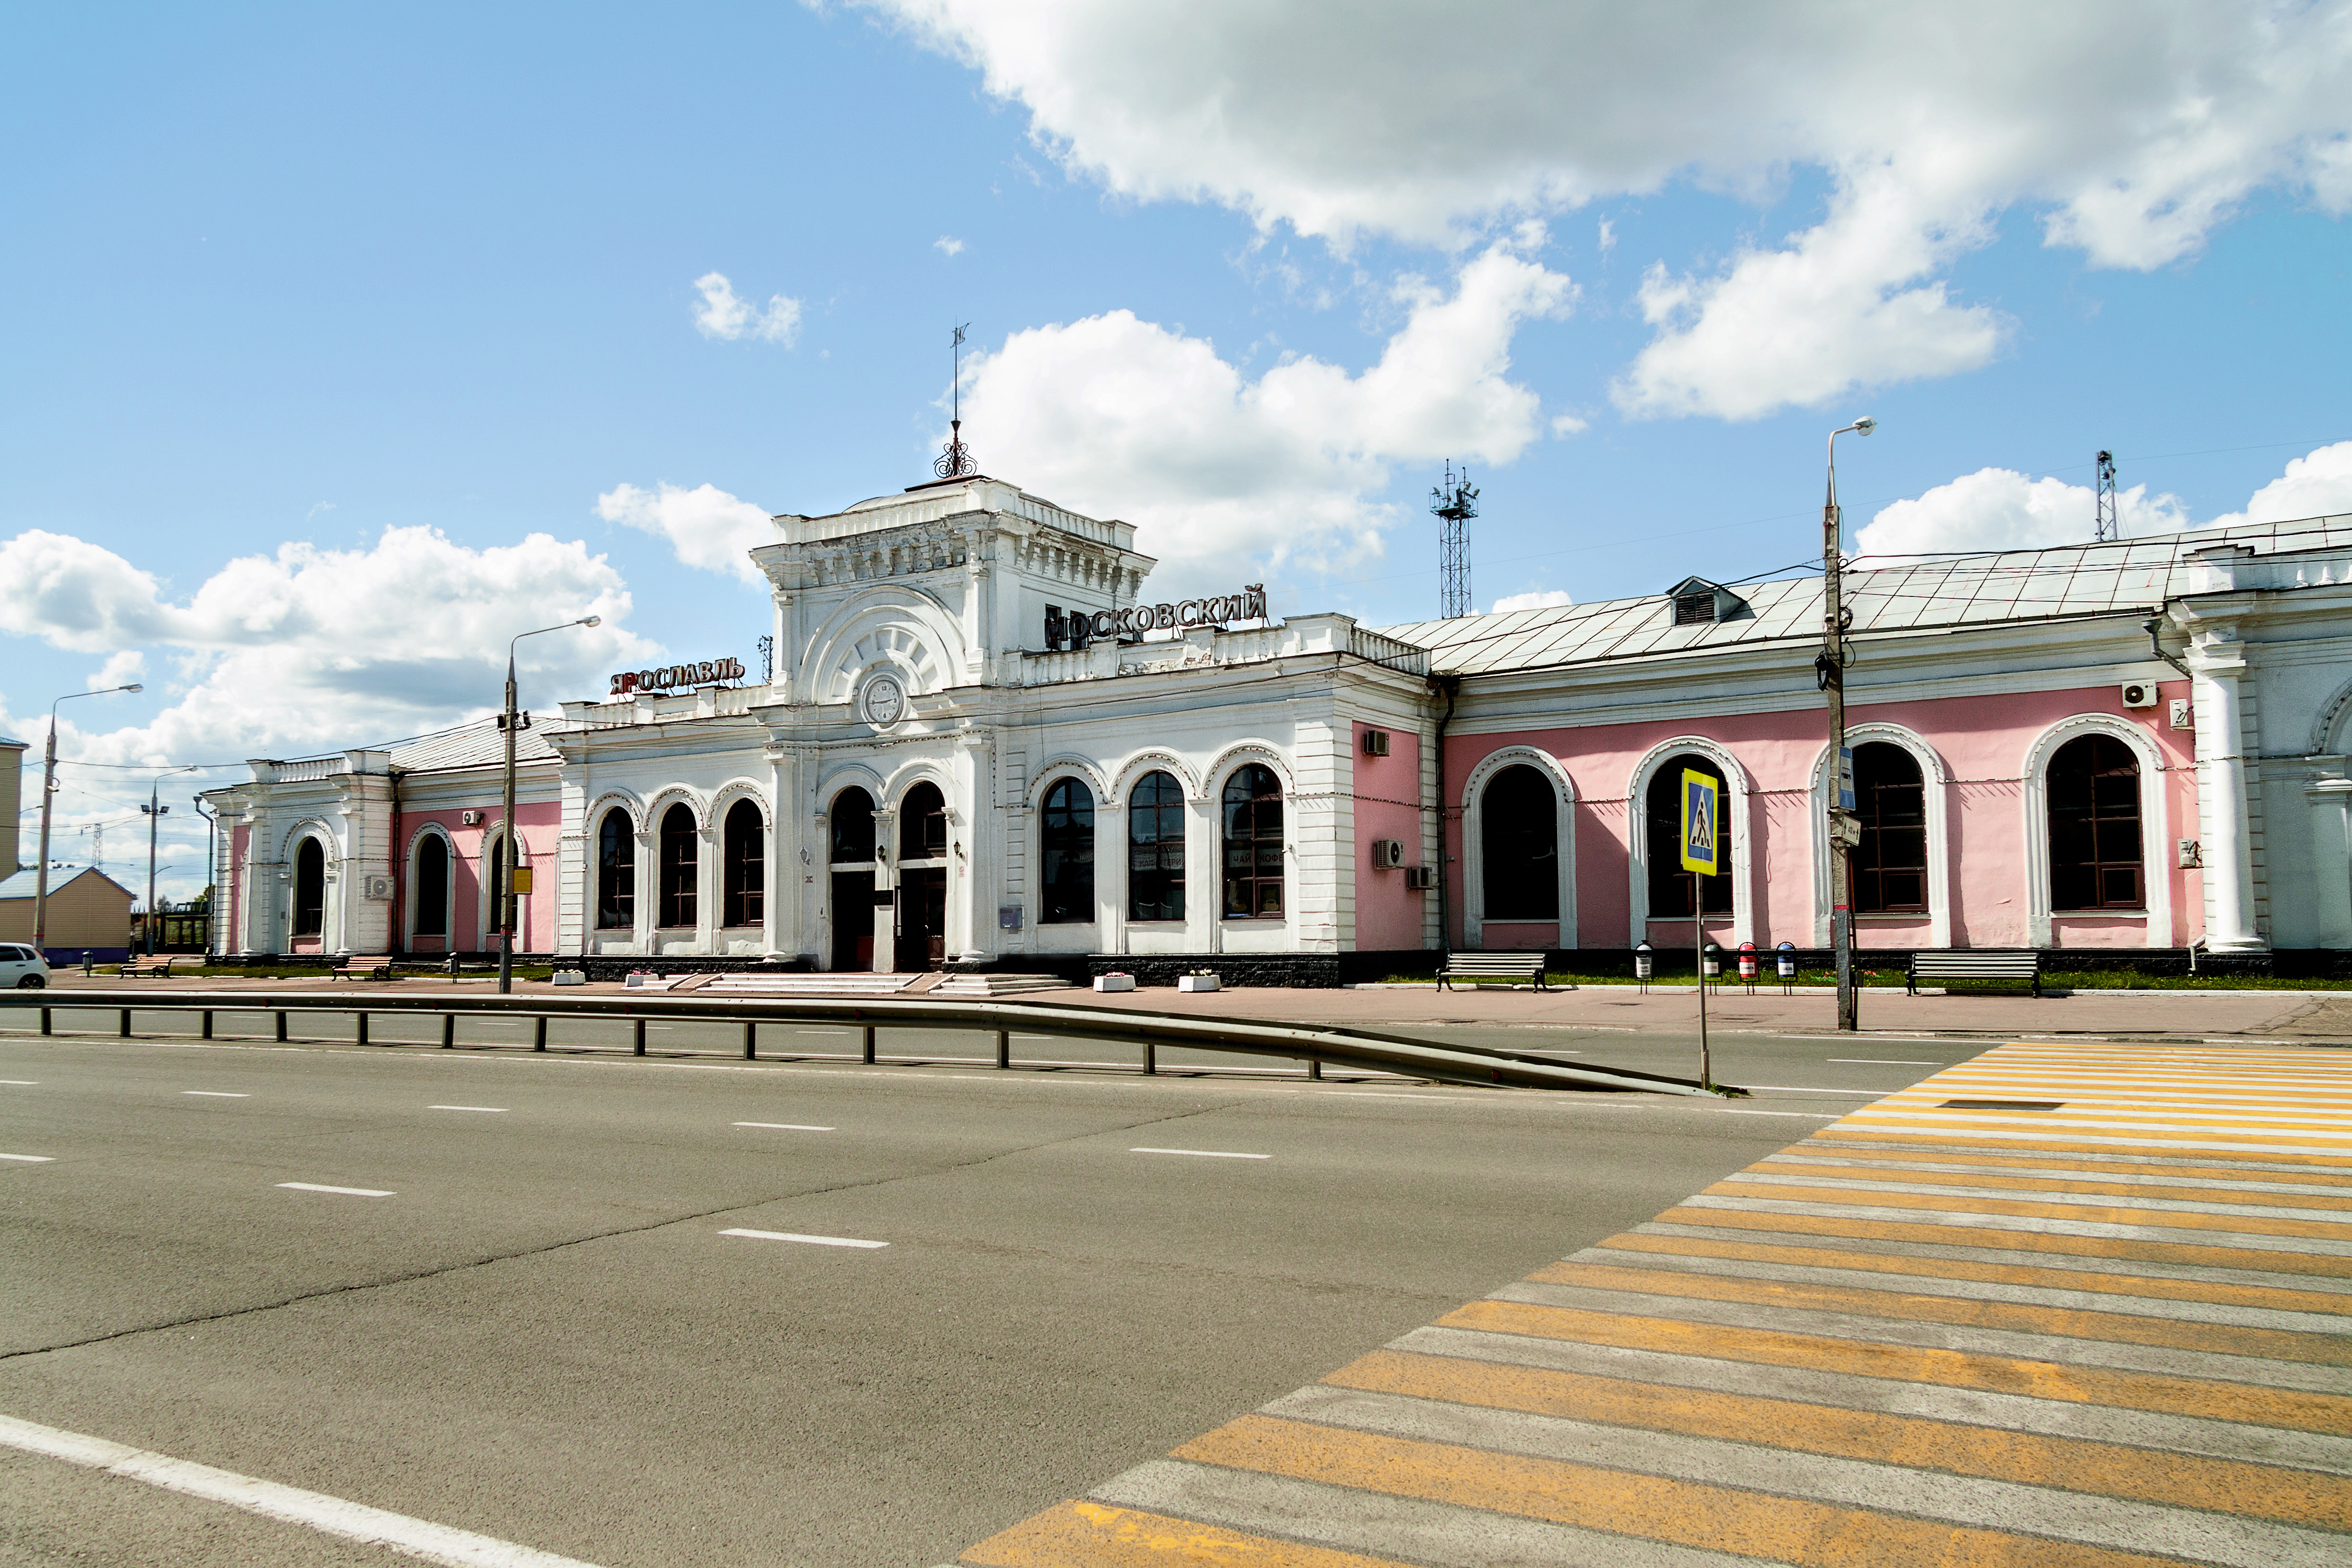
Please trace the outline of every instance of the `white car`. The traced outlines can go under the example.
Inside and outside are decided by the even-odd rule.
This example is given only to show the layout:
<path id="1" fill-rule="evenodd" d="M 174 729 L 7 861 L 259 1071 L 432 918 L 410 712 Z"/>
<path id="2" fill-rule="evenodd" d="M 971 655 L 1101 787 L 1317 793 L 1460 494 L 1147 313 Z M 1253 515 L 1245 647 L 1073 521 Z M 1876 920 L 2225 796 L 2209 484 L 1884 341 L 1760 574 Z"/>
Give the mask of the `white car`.
<path id="1" fill-rule="evenodd" d="M 48 965 L 39 952 L 29 945 L 0 943 L 0 987 L 39 989 L 47 985 L 50 971 Z"/>

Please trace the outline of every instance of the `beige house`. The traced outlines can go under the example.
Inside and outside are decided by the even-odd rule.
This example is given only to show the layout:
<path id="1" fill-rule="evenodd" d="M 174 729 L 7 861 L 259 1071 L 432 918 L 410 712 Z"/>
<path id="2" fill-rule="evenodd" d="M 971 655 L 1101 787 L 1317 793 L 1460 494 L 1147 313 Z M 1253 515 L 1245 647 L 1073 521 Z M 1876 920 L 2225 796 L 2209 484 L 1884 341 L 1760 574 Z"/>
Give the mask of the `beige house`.
<path id="1" fill-rule="evenodd" d="M 79 962 L 85 952 L 99 962 L 115 961 L 127 954 L 133 893 L 93 868 L 52 869 L 47 912 L 46 952 L 52 964 Z M 0 941 L 30 942 L 35 932 L 36 872 L 28 868 L 0 882 Z"/>

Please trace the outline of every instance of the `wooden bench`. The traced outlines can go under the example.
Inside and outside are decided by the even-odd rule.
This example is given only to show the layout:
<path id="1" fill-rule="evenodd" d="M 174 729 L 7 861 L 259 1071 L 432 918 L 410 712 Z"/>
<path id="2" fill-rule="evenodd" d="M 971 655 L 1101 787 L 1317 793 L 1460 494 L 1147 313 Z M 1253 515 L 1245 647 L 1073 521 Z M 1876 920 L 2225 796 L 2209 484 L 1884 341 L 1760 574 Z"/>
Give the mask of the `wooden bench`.
<path id="1" fill-rule="evenodd" d="M 149 958 L 128 960 L 120 966 L 119 974 L 123 977 L 148 977 L 169 978 L 172 965 L 178 955 L 159 955 Z"/>
<path id="2" fill-rule="evenodd" d="M 1455 952 L 1449 954 L 1437 977 L 1440 990 L 1450 989 L 1450 983 L 1456 980 L 1484 981 L 1497 980 L 1533 984 L 1537 990 L 1545 990 L 1546 953 L 1539 952 Z"/>
<path id="3" fill-rule="evenodd" d="M 331 971 L 330 979 L 361 979 L 389 980 L 394 978 L 392 969 L 394 959 L 389 955 L 347 955 Z"/>
<path id="4" fill-rule="evenodd" d="M 1909 955 L 1906 969 L 1906 993 L 1915 994 L 1921 981 L 1999 979 L 2028 982 L 2037 998 L 2042 995 L 2037 950 L 1916 950 Z"/>

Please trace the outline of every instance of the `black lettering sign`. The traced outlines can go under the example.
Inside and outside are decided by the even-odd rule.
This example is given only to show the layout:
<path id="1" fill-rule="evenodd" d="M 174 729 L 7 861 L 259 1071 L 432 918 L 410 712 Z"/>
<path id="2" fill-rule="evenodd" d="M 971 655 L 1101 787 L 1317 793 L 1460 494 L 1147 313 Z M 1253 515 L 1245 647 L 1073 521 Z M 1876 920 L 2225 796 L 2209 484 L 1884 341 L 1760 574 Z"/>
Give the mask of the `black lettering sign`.
<path id="1" fill-rule="evenodd" d="M 1147 631 L 1225 626 L 1230 622 L 1265 619 L 1269 615 L 1263 584 L 1247 585 L 1241 594 L 1093 612 L 1078 609 L 1065 613 L 1061 606 L 1047 605 L 1044 619 L 1044 639 L 1048 651 L 1079 650 L 1096 640 L 1108 637 L 1139 638 Z"/>

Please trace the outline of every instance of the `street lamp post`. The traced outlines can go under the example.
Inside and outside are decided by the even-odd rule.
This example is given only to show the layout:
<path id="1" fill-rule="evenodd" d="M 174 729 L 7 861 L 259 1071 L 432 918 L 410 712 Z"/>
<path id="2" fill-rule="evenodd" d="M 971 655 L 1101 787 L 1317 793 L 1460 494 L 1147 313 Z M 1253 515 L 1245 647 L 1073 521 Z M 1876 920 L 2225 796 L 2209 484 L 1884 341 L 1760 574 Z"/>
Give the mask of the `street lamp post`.
<path id="1" fill-rule="evenodd" d="M 169 812 L 170 806 L 159 804 L 160 778 L 175 773 L 201 771 L 192 766 L 172 769 L 157 774 L 151 783 L 151 802 L 141 807 L 142 813 L 150 818 L 150 865 L 147 884 L 146 911 L 143 925 L 143 947 L 145 956 L 152 957 L 155 952 L 157 841 L 160 817 Z"/>
<path id="2" fill-rule="evenodd" d="M 206 868 L 205 960 L 210 963 L 215 952 L 214 938 L 218 921 L 217 856 L 217 821 L 215 813 L 207 810 L 202 794 L 192 797 L 193 807 L 206 819 L 208 826 Z"/>
<path id="3" fill-rule="evenodd" d="M 501 994 L 511 993 L 511 966 L 518 888 L 515 884 L 518 838 L 516 825 L 516 734 L 527 719 L 519 714 L 515 648 L 522 638 L 578 626 L 593 627 L 601 624 L 599 616 L 590 616 L 575 621 L 518 635 L 510 640 L 509 665 L 499 724 L 504 732 L 503 813 L 499 853 L 491 872 L 496 879 L 499 945 L 499 990 Z"/>
<path id="4" fill-rule="evenodd" d="M 138 682 L 117 687 L 69 694 L 53 700 L 47 741 L 42 794 L 39 851 L 37 866 L 36 900 L 33 946 L 46 956 L 46 907 L 53 800 L 57 786 L 55 773 L 57 763 L 57 708 L 62 701 L 78 698 L 121 692 L 139 692 L 143 689 Z"/>
<path id="5" fill-rule="evenodd" d="M 1853 923 L 1849 855 L 1860 839 L 1860 819 L 1853 807 L 1852 755 L 1845 742 L 1843 675 L 1847 661 L 1844 637 L 1849 616 L 1842 603 L 1842 564 L 1841 514 L 1836 493 L 1834 455 L 1836 436 L 1850 432 L 1867 437 L 1875 427 L 1874 419 L 1866 416 L 1831 433 L 1828 444 L 1828 484 L 1823 517 L 1824 647 L 1815 664 L 1819 682 L 1827 698 L 1832 772 L 1827 837 L 1830 856 L 1831 921 L 1837 988 L 1837 1028 L 1844 1033 L 1858 1030 L 1858 1008 L 1853 972 Z"/>

